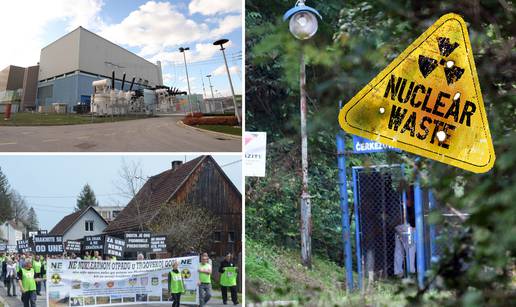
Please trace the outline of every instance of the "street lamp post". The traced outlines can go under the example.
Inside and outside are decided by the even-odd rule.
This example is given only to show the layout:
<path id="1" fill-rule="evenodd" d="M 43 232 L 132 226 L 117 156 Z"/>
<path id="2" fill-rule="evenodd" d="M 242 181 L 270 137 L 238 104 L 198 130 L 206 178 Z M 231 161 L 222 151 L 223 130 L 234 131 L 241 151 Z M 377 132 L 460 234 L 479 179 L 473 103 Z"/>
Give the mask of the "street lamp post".
<path id="1" fill-rule="evenodd" d="M 300 110 L 301 132 L 301 147 L 302 169 L 302 187 L 300 204 L 301 208 L 301 259 L 303 266 L 311 268 L 312 264 L 311 257 L 311 210 L 310 197 L 308 189 L 308 174 L 307 141 L 307 131 L 306 122 L 307 114 L 306 91 L 306 81 L 304 52 L 301 50 L 300 65 Z M 321 18 L 320 14 L 314 9 L 304 4 L 304 0 L 298 0 L 295 6 L 286 12 L 283 17 L 284 22 L 289 19 L 289 28 L 294 37 L 301 40 L 305 40 L 311 38 L 317 31 L 318 26 L 317 17 Z"/>
<path id="2" fill-rule="evenodd" d="M 214 98 L 213 87 L 211 83 L 211 79 L 212 75 L 210 74 L 206 76 L 208 78 L 210 87 L 211 93 L 212 98 Z"/>
<path id="3" fill-rule="evenodd" d="M 239 117 L 236 99 L 233 86 L 231 77 L 224 50 L 223 44 L 227 43 L 229 41 L 226 39 L 221 39 L 214 42 L 213 45 L 220 45 L 220 46 L 223 56 L 228 77 L 232 94 L 233 102 L 235 110 L 235 115 L 237 119 L 239 124 L 241 124 L 240 115 Z"/>
<path id="4" fill-rule="evenodd" d="M 183 53 L 184 62 L 186 75 L 188 88 L 188 94 L 187 98 L 190 108 L 190 112 L 192 116 L 193 114 L 193 109 L 191 101 L 191 92 L 190 87 L 189 78 L 186 60 L 186 55 L 185 55 L 187 50 L 191 50 L 190 49 L 189 47 L 180 47 L 179 50 L 182 54 Z"/>

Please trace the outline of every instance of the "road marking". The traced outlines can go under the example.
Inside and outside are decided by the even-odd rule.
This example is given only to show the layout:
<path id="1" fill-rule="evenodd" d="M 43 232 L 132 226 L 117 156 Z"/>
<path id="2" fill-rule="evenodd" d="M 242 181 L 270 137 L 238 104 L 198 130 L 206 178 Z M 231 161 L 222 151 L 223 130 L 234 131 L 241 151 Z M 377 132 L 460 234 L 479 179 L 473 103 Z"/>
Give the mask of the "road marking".
<path id="1" fill-rule="evenodd" d="M 113 136 L 117 134 L 115 133 L 106 133 L 108 134 L 104 134 L 104 136 Z"/>
<path id="2" fill-rule="evenodd" d="M 0 146 L 7 145 L 15 145 L 18 143 L 16 142 L 6 142 L 4 143 L 0 143 Z"/>
<path id="3" fill-rule="evenodd" d="M 58 139 L 48 139 L 41 141 L 44 143 L 51 142 L 55 142 L 60 140 Z"/>
<path id="4" fill-rule="evenodd" d="M 86 139 L 92 137 L 90 136 L 81 136 L 77 137 L 77 139 Z"/>

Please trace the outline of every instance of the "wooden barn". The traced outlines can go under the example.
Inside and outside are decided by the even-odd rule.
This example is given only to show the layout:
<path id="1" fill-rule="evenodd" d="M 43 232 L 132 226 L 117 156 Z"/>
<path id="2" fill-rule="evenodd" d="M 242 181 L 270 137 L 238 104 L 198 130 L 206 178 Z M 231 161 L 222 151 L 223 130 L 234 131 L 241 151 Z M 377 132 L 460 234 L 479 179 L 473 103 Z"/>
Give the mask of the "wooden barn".
<path id="1" fill-rule="evenodd" d="M 207 154 L 184 163 L 180 161 L 172 161 L 172 168 L 149 178 L 136 195 L 108 226 L 104 231 L 105 234 L 123 236 L 124 232 L 131 231 L 149 230 L 149 226 L 157 221 L 160 208 L 165 205 L 171 206 L 185 203 L 194 204 L 207 209 L 220 220 L 220 224 L 211 237 L 211 247 L 207 251 L 213 257 L 220 257 L 226 252 L 230 251 L 237 255 L 241 253 L 242 215 L 242 195 L 213 158 Z"/>

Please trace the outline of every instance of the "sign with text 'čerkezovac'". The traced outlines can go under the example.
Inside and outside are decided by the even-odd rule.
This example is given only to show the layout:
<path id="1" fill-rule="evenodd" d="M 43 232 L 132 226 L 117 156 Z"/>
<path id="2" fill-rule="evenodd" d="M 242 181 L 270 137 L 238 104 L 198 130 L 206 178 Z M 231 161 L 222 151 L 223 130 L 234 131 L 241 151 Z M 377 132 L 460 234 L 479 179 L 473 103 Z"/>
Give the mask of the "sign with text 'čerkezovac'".
<path id="1" fill-rule="evenodd" d="M 419 155 L 474 172 L 480 173 L 488 171 L 494 164 L 495 156 L 474 60 L 466 25 L 462 18 L 455 14 L 447 14 L 441 18 L 418 38 L 387 67 L 342 108 L 339 115 L 339 124 L 347 132 Z"/>

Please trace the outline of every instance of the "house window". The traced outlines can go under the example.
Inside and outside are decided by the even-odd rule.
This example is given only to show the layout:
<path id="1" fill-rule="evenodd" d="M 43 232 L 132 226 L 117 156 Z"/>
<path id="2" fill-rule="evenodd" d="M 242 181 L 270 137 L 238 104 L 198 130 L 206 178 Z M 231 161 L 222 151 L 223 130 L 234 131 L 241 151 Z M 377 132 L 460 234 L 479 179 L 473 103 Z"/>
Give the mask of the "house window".
<path id="1" fill-rule="evenodd" d="M 120 212 L 119 210 L 115 210 L 113 211 L 112 212 L 112 218 L 116 218 L 117 216 Z"/>
<path id="2" fill-rule="evenodd" d="M 89 220 L 85 221 L 85 231 L 93 231 L 93 222 L 92 220 Z"/>
<path id="3" fill-rule="evenodd" d="M 217 242 L 220 242 L 222 238 L 222 233 L 219 231 L 215 231 L 217 232 L 214 232 L 213 236 L 213 240 Z"/>
<path id="4" fill-rule="evenodd" d="M 235 242 L 235 232 L 228 232 L 228 242 Z"/>

